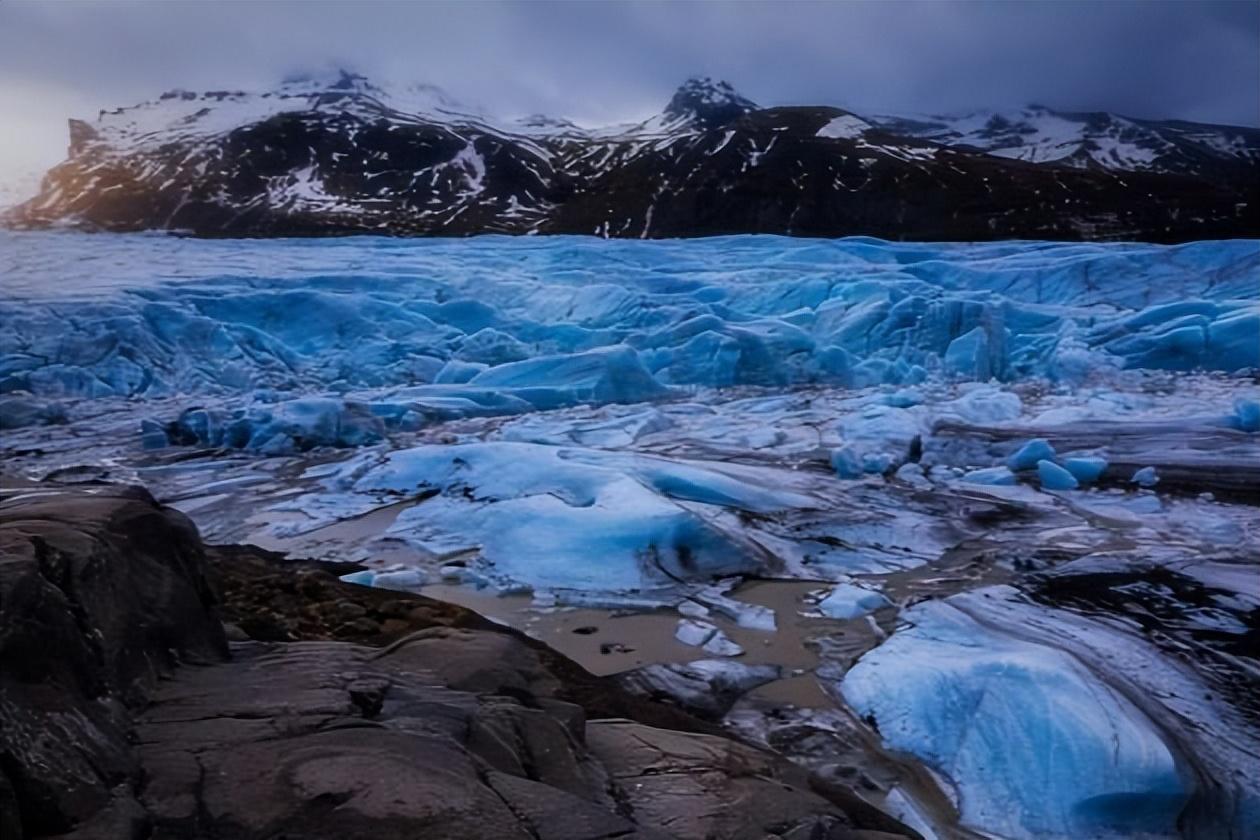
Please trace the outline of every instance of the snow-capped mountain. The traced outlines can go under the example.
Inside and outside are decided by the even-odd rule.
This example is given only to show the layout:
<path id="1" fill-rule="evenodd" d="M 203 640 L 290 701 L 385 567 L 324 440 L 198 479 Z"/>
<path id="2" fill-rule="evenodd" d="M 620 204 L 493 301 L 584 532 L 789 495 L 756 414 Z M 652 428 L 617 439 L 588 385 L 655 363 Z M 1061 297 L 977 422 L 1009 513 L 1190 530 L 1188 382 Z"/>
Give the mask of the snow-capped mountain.
<path id="1" fill-rule="evenodd" d="M 946 145 L 976 149 L 993 155 L 1032 162 L 1119 171 L 1172 173 L 1209 177 L 1227 177 L 1230 172 L 1255 177 L 1260 160 L 1260 129 L 1186 122 L 1140 120 L 1106 112 L 1070 113 L 1035 105 L 1016 111 L 979 111 L 956 116 L 887 116 L 876 118 L 878 124 L 889 131 Z"/>
<path id="2" fill-rule="evenodd" d="M 172 229 L 207 235 L 570 233 L 637 238 L 755 232 L 823 236 L 862 234 L 894 239 L 1101 238 L 1172 240 L 1249 235 L 1260 229 L 1260 209 L 1252 198 L 1260 166 L 1260 142 L 1255 131 L 1185 124 L 1088 120 L 1078 123 L 1033 108 L 1023 120 L 972 117 L 951 122 L 861 117 L 833 107 L 760 107 L 724 82 L 695 78 L 681 86 L 659 115 L 638 123 L 591 129 L 540 114 L 516 120 L 496 120 L 429 85 L 386 87 L 345 71 L 330 79 L 296 78 L 268 91 L 172 91 L 140 105 L 103 112 L 92 123 L 71 119 L 69 157 L 46 175 L 39 194 L 3 217 L 13 227 L 69 226 L 111 230 Z"/>

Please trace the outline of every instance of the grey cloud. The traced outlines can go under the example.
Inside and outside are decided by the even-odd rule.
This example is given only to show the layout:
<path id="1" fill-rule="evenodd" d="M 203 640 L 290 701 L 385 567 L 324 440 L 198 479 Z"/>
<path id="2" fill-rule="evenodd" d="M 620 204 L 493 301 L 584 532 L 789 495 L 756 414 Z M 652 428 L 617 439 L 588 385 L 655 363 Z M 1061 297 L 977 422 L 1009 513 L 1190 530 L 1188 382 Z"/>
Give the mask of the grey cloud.
<path id="1" fill-rule="evenodd" d="M 462 3 L 344 2 L 9 2 L 0 2 L 0 110 L 0 154 L 19 154 L 24 131 L 64 146 L 64 121 L 48 116 L 62 103 L 67 117 L 146 99 L 168 88 L 264 87 L 291 73 L 343 64 L 373 77 L 436 83 L 460 98 L 505 116 L 540 111 L 596 123 L 646 116 L 659 110 L 680 80 L 695 73 L 722 77 L 762 104 L 827 103 L 869 112 L 926 112 L 1021 105 L 1035 102 L 1066 109 L 1119 111 L 1130 115 L 1260 125 L 1260 2 L 1199 2 L 987 2 L 976 0 L 921 2 L 466 2 Z"/>

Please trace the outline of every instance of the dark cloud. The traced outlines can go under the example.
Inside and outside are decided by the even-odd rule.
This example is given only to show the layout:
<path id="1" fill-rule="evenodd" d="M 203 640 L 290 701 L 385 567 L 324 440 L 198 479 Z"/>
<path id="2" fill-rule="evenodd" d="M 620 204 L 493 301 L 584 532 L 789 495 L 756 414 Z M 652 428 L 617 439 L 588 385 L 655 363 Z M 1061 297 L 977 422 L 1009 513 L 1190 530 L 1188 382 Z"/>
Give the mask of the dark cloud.
<path id="1" fill-rule="evenodd" d="M 145 99 L 167 88 L 261 87 L 292 73 L 346 65 L 372 77 L 431 82 L 494 113 L 546 112 L 595 123 L 645 116 L 658 110 L 686 75 L 705 74 L 727 78 L 749 97 L 766 104 L 829 103 L 872 112 L 926 112 L 1040 103 L 1066 109 L 1107 109 L 1133 115 L 1260 125 L 1260 2 L 1234 2 L 1124 2 L 934 0 L 930 2 L 513 2 L 412 3 L 394 2 L 19 2 L 0 0 L 0 155 L 20 159 L 32 142 L 64 144 L 64 117 Z"/>

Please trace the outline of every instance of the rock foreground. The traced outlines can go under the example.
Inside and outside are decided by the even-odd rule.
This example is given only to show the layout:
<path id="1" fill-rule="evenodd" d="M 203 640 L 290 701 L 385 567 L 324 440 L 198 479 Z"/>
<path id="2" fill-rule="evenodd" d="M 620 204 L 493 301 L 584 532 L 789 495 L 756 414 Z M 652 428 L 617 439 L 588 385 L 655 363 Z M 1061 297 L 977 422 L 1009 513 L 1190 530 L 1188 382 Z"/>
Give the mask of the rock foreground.
<path id="1" fill-rule="evenodd" d="M 0 832 L 4 837 L 145 838 L 635 838 L 892 838 L 918 835 L 845 791 L 774 755 L 713 734 L 682 711 L 637 700 L 537 644 L 459 608 L 422 598 L 347 585 L 313 565 L 283 565 L 259 549 L 204 549 L 191 522 L 138 489 L 96 484 L 75 489 L 31 485 L 7 491 L 0 505 Z"/>

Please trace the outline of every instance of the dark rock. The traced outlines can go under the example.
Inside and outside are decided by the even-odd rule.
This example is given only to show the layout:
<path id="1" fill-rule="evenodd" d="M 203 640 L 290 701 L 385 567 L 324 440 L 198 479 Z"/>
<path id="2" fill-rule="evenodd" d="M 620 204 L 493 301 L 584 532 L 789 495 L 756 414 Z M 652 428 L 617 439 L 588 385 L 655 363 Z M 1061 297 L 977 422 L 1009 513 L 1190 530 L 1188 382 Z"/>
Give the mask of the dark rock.
<path id="1" fill-rule="evenodd" d="M 794 765 L 775 761 L 771 755 L 726 739 L 654 729 L 626 721 L 607 721 L 588 725 L 588 740 L 592 753 L 604 764 L 629 814 L 640 824 L 668 826 L 670 834 L 679 838 L 760 838 L 768 836 L 853 837 L 853 829 L 868 827 L 856 823 L 834 803 L 808 791 L 808 772 Z"/>
<path id="2" fill-rule="evenodd" d="M 235 624 L 225 623 L 223 626 L 225 637 L 229 642 L 242 642 L 251 640 L 251 636 L 245 632 L 242 628 Z"/>
<path id="3" fill-rule="evenodd" d="M 194 526 L 180 513 L 159 507 L 143 489 L 110 487 L 52 495 L 36 491 L 0 502 L 0 766 L 17 805 L 23 831 L 28 835 L 61 834 L 104 811 L 130 825 L 130 809 L 116 803 L 115 789 L 135 782 L 140 772 L 129 745 L 130 711 L 143 705 L 159 680 L 181 662 L 211 662 L 226 659 L 227 646 L 204 569 L 202 547 Z"/>
<path id="4" fill-rule="evenodd" d="M 379 714 L 383 706 L 386 694 L 390 686 L 390 681 L 385 678 L 364 678 L 350 683 L 347 687 L 352 702 L 362 713 L 365 718 L 373 718 Z"/>

